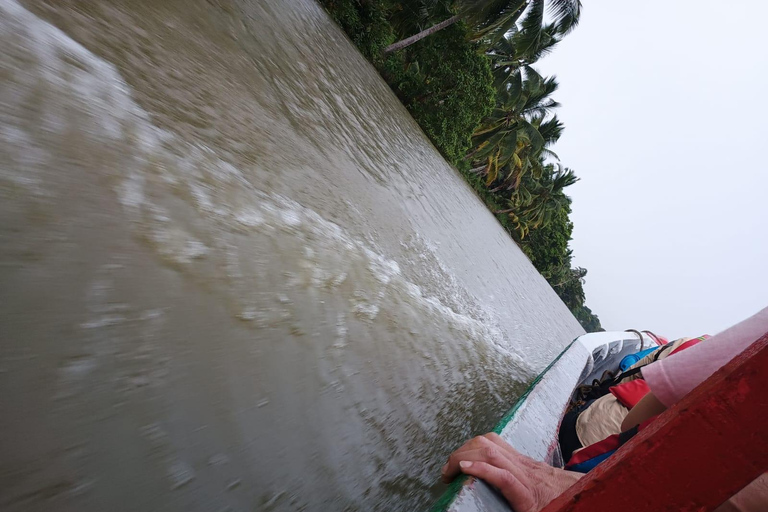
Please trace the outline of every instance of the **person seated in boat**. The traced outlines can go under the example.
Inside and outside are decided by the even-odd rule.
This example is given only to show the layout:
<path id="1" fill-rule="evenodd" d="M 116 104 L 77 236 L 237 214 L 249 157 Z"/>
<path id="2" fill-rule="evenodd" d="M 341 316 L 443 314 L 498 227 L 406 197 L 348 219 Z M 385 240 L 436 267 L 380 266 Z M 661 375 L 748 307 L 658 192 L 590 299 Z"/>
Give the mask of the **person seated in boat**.
<path id="1" fill-rule="evenodd" d="M 442 471 L 442 480 L 448 482 L 461 473 L 482 479 L 499 490 L 516 512 L 538 512 L 582 477 L 582 473 L 556 468 L 522 455 L 498 435 L 491 433 L 473 438 L 451 454 Z M 650 390 L 622 421 L 622 428 L 631 429 L 659 414 L 679 400 L 768 331 L 768 307 L 755 315 L 673 358 L 657 361 L 643 368 L 641 372 Z M 719 507 L 715 512 L 763 512 L 768 509 L 768 472 L 765 472 Z"/>
<path id="2" fill-rule="evenodd" d="M 585 398 L 574 406 L 564 417 L 559 430 L 559 440 L 564 460 L 568 461 L 576 451 L 601 441 L 612 435 L 622 433 L 621 424 L 633 406 L 648 392 L 648 387 L 642 379 L 641 369 L 649 364 L 677 354 L 710 337 L 705 335 L 697 338 L 681 338 L 665 345 L 641 352 L 639 359 L 632 355 L 625 357 L 620 366 L 623 372 L 614 377 L 612 373 L 600 383 L 580 391 Z M 634 362 L 629 365 L 624 365 L 627 359 Z"/>

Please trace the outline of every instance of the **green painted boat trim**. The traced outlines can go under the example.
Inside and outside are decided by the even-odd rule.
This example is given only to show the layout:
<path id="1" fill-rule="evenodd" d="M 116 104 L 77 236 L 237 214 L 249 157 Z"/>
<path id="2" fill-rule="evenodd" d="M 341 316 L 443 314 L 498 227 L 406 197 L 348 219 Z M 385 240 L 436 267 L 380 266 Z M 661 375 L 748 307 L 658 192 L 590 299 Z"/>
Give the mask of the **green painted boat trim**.
<path id="1" fill-rule="evenodd" d="M 435 503 L 429 512 L 444 512 L 457 496 L 462 487 L 468 478 L 468 475 L 461 475 L 455 479 L 449 484 L 448 488 Z"/>
<path id="2" fill-rule="evenodd" d="M 519 409 L 533 390 L 543 378 L 551 369 L 563 356 L 572 346 L 576 340 L 574 340 L 564 348 L 561 352 L 531 383 L 522 395 L 518 399 L 508 413 L 504 416 L 493 430 L 494 433 L 500 434 L 510 421 L 512 420 Z"/>
<path id="3" fill-rule="evenodd" d="M 520 408 L 525 402 L 530 394 L 537 385 L 551 369 L 575 343 L 577 339 L 573 339 L 558 355 L 537 377 L 533 379 L 527 388 L 517 400 L 510 410 L 504 415 L 492 432 L 500 434 L 509 423 L 513 419 Z M 469 476 L 463 475 L 454 480 L 447 489 L 435 503 L 429 512 L 443 512 L 455 499 Z"/>

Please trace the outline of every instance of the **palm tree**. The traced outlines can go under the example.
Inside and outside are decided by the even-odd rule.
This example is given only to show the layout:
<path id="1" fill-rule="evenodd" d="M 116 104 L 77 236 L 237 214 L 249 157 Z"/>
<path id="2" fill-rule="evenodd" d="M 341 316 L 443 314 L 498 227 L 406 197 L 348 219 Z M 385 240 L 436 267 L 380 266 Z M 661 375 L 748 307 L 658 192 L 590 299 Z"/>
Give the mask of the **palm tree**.
<path id="1" fill-rule="evenodd" d="M 539 59 L 552 51 L 562 38 L 562 35 L 558 33 L 555 24 L 547 24 L 541 31 L 537 46 L 531 47 L 525 43 L 523 31 L 514 29 L 489 44 L 485 54 L 490 60 L 495 79 L 495 86 L 500 89 L 523 68 L 532 65 Z M 521 39 L 526 46 L 523 52 L 524 44 L 520 43 Z"/>
<path id="2" fill-rule="evenodd" d="M 546 0 L 458 0 L 454 8 L 456 14 L 412 36 L 396 42 L 384 49 L 384 55 L 404 48 L 461 20 L 467 21 L 474 29 L 476 39 L 498 40 L 515 27 L 518 20 L 525 12 L 521 30 L 526 36 L 522 39 L 523 49 L 538 47 L 543 36 L 543 19 Z M 549 10 L 553 20 L 553 29 L 559 34 L 564 35 L 574 28 L 578 23 L 581 10 L 581 0 L 549 0 Z"/>
<path id="3" fill-rule="evenodd" d="M 548 97 L 558 88 L 555 77 L 545 79 L 529 66 L 525 66 L 514 74 L 513 78 L 498 91 L 496 107 L 473 136 L 476 148 L 468 157 L 473 163 L 483 163 L 470 171 L 485 175 L 487 187 L 501 178 L 501 184 L 490 191 L 495 192 L 504 189 L 510 190 L 519 186 L 521 180 L 528 172 L 537 178 L 541 175 L 542 165 L 542 156 L 558 157 L 547 148 L 559 139 L 563 126 L 556 116 L 547 118 L 548 114 L 560 104 Z"/>
<path id="4" fill-rule="evenodd" d="M 571 200 L 564 192 L 565 188 L 577 182 L 578 178 L 572 170 L 549 164 L 545 168 L 545 173 L 540 180 L 529 178 L 514 191 L 508 200 L 510 208 L 493 212 L 497 214 L 508 214 L 522 240 L 530 230 L 546 226 L 558 212 L 569 208 Z"/>
<path id="5" fill-rule="evenodd" d="M 553 269 L 551 273 L 553 281 L 548 280 L 549 284 L 554 288 L 559 288 L 573 281 L 578 281 L 583 285 L 587 274 L 587 270 L 581 267 L 577 267 L 575 268 L 563 268 Z M 559 276 L 557 280 L 553 279 L 555 275 Z M 581 302 L 585 299 L 582 297 Z"/>

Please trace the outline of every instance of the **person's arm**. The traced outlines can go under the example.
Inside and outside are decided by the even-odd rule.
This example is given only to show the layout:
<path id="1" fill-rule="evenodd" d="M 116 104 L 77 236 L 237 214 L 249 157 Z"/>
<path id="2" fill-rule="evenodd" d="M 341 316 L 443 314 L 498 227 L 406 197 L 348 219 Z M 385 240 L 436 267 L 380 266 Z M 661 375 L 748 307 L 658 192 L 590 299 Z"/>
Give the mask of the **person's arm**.
<path id="1" fill-rule="evenodd" d="M 726 330 L 679 353 L 652 363 L 642 368 L 641 374 L 651 390 L 659 401 L 669 407 L 680 400 L 688 393 L 753 343 L 768 330 L 768 307 L 753 316 Z"/>
<path id="2" fill-rule="evenodd" d="M 642 423 L 648 419 L 665 411 L 667 407 L 650 391 L 632 408 L 622 422 L 620 431 L 624 432 Z"/>

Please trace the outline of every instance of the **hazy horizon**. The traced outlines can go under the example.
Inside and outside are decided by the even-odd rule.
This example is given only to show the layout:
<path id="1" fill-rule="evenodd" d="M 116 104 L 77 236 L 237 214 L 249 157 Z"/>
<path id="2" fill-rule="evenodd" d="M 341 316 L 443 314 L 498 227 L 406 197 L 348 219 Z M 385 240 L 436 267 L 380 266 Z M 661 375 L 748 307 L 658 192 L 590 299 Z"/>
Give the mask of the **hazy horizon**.
<path id="1" fill-rule="evenodd" d="M 579 27 L 535 67 L 545 75 L 557 74 L 561 88 L 552 96 L 563 105 L 557 112 L 567 129 L 555 149 L 565 166 L 573 168 L 582 181 L 566 190 L 573 199 L 573 236 L 574 264 L 588 268 L 586 283 L 587 305 L 599 316 L 605 329 L 643 328 L 671 337 L 714 334 L 768 306 L 768 238 L 765 226 L 768 210 L 765 198 L 768 181 L 760 151 L 764 138 L 762 124 L 768 110 L 760 95 L 768 89 L 768 55 L 760 49 L 765 45 L 761 21 L 768 13 L 768 4 L 737 2 L 725 7 L 708 2 L 649 3 L 639 9 L 635 5 L 597 0 L 585 2 Z"/>

